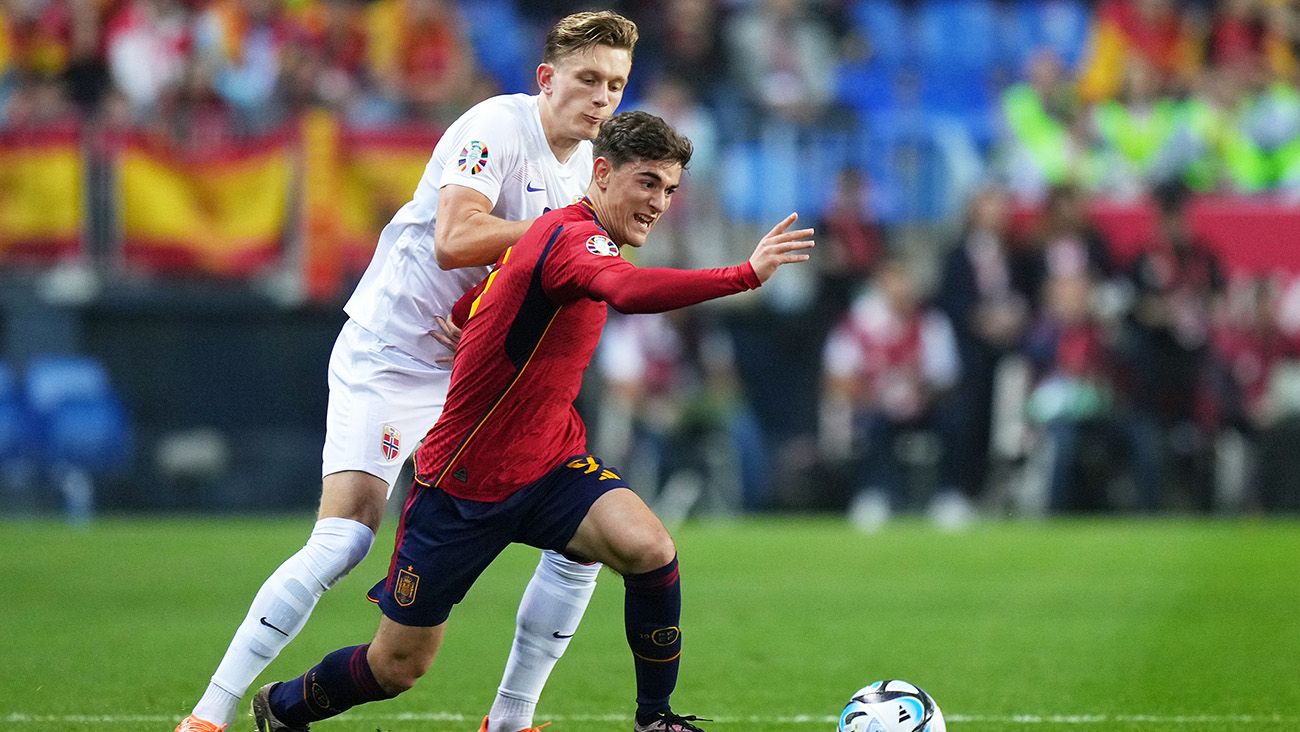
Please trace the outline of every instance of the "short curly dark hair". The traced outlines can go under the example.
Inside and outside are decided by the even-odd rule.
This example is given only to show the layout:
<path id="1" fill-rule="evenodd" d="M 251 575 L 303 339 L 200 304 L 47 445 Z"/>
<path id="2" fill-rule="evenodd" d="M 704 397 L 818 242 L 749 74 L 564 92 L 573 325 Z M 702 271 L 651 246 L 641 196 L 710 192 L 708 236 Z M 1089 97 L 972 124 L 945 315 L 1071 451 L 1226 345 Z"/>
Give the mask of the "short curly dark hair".
<path id="1" fill-rule="evenodd" d="M 632 111 L 618 114 L 603 123 L 593 144 L 593 155 L 608 159 L 616 167 L 635 160 L 678 162 L 684 170 L 687 166 L 693 153 L 693 145 L 689 139 L 680 134 L 661 118 L 643 111 Z"/>

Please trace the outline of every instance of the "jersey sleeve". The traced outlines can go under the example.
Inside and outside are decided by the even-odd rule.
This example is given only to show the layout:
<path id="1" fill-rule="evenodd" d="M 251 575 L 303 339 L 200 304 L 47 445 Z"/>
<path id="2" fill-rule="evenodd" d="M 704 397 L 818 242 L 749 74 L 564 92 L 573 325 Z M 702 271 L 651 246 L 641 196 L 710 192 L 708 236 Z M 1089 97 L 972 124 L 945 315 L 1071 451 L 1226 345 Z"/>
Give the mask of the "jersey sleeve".
<path id="1" fill-rule="evenodd" d="M 756 288 L 761 284 L 748 261 L 740 266 L 699 270 L 684 270 L 664 268 L 638 268 L 620 257 L 617 245 L 593 227 L 573 227 L 558 236 L 543 276 L 543 285 L 557 303 L 584 297 L 606 302 L 617 311 L 625 313 L 657 313 Z"/>
<path id="2" fill-rule="evenodd" d="M 477 110 L 473 119 L 467 121 L 453 142 L 453 153 L 444 165 L 438 183 L 439 188 L 448 185 L 464 186 L 483 194 L 495 208 L 502 188 L 509 177 L 521 167 L 523 158 L 522 141 L 524 134 L 517 115 L 489 107 Z"/>

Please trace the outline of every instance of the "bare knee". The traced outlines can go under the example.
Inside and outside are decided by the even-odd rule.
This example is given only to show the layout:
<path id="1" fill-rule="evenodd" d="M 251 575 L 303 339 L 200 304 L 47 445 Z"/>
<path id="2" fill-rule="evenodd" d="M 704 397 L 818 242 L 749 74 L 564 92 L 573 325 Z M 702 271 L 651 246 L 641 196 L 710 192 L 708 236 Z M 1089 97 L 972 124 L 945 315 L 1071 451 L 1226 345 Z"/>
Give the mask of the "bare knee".
<path id="1" fill-rule="evenodd" d="M 632 536 L 620 548 L 620 558 L 622 567 L 613 567 L 622 574 L 639 574 L 656 570 L 670 563 L 676 555 L 675 545 L 669 533 L 663 526 L 656 523 L 653 527 L 648 527 Z"/>

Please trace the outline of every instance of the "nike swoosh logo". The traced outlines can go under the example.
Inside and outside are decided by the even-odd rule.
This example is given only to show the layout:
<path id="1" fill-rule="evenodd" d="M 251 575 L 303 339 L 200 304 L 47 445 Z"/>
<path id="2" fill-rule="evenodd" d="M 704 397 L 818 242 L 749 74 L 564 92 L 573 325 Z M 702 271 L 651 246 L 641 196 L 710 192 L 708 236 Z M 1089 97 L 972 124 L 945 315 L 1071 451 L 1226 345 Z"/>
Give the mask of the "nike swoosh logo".
<path id="1" fill-rule="evenodd" d="M 554 638 L 559 639 L 565 639 L 572 638 L 574 634 L 562 634 L 557 631 L 552 634 Z"/>
<path id="2" fill-rule="evenodd" d="M 277 632 L 286 637 L 289 637 L 289 634 L 279 628 L 268 622 L 266 617 L 262 616 L 260 619 L 260 623 L 265 626 Z"/>
<path id="3" fill-rule="evenodd" d="M 526 192 L 540 192 L 546 189 L 543 187 L 534 188 L 530 181 L 526 185 Z"/>

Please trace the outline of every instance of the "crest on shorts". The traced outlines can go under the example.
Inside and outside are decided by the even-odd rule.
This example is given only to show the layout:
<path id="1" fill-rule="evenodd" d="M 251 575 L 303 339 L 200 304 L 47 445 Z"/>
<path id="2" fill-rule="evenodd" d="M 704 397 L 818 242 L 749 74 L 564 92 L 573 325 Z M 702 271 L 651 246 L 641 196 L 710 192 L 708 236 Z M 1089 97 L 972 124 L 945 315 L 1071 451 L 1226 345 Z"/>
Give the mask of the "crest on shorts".
<path id="1" fill-rule="evenodd" d="M 485 143 L 475 140 L 468 143 L 460 152 L 458 160 L 458 165 L 461 171 L 466 171 L 472 174 L 476 174 L 487 167 L 489 156 L 489 150 Z"/>
<path id="2" fill-rule="evenodd" d="M 601 256 L 617 256 L 619 252 L 618 246 L 609 238 L 601 235 L 595 235 L 586 240 L 586 248 L 593 254 Z"/>
<path id="3" fill-rule="evenodd" d="M 419 575 L 412 572 L 407 569 L 398 570 L 393 595 L 398 605 L 405 607 L 412 605 L 415 601 L 420 579 Z"/>
<path id="4" fill-rule="evenodd" d="M 390 425 L 384 425 L 381 441 L 381 449 L 384 456 L 385 460 L 390 461 L 395 460 L 400 453 L 400 433 L 397 429 Z"/>

